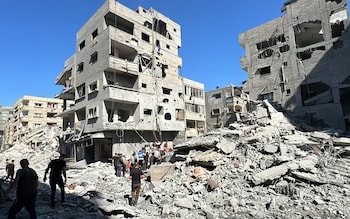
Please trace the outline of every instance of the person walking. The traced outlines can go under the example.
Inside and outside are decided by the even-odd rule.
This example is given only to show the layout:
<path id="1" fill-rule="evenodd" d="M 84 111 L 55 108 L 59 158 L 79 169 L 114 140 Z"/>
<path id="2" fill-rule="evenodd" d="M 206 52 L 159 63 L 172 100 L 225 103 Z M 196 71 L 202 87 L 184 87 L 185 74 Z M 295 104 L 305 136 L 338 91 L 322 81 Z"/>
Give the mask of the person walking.
<path id="1" fill-rule="evenodd" d="M 46 182 L 46 176 L 49 170 L 50 170 L 49 180 L 51 191 L 51 206 L 53 210 L 55 207 L 55 203 L 56 185 L 58 185 L 60 189 L 61 193 L 61 203 L 65 203 L 65 195 L 64 186 L 67 180 L 66 173 L 66 168 L 65 155 L 61 154 L 59 158 L 51 161 L 45 171 L 44 178 L 44 182 Z M 65 180 L 63 181 L 62 175 L 63 175 Z"/>
<path id="2" fill-rule="evenodd" d="M 4 194 L 5 199 L 11 191 L 17 186 L 16 194 L 16 198 L 13 203 L 9 211 L 8 216 L 9 219 L 14 219 L 19 211 L 20 212 L 23 207 L 27 210 L 29 214 L 31 219 L 36 219 L 36 215 L 35 204 L 37 193 L 37 188 L 39 184 L 38 177 L 36 171 L 29 167 L 29 162 L 27 159 L 23 159 L 20 161 L 21 169 L 17 170 L 15 179 L 14 180 Z"/>
<path id="3" fill-rule="evenodd" d="M 141 179 L 145 178 L 144 177 L 143 171 L 140 168 L 140 167 L 139 163 L 135 163 L 134 167 L 131 169 L 129 178 L 132 180 L 131 188 L 132 194 L 132 200 L 131 205 L 136 205 L 138 201 L 140 191 L 141 187 Z"/>
<path id="4" fill-rule="evenodd" d="M 12 182 L 14 177 L 15 169 L 14 160 L 11 160 L 13 161 L 7 163 L 6 168 L 7 176 L 5 180 L 6 181 L 8 179 L 10 179 L 10 182 Z"/>

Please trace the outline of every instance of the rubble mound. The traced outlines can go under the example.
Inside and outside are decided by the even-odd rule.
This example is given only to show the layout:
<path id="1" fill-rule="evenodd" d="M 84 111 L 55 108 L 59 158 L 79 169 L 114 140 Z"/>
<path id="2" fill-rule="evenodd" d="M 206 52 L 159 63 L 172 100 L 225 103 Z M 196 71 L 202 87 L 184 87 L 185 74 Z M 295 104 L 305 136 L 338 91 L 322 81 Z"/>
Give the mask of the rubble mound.
<path id="1" fill-rule="evenodd" d="M 264 110 L 257 113 L 253 121 L 246 123 L 235 123 L 226 128 L 214 130 L 205 135 L 174 146 L 169 161 L 156 165 L 145 171 L 147 177 L 142 182 L 142 190 L 137 206 L 130 205 L 131 181 L 127 177 L 116 177 L 111 163 L 96 162 L 87 165 L 84 160 L 76 163 L 69 162 L 67 174 L 68 178 L 66 189 L 66 202 L 60 204 L 53 210 L 49 208 L 50 192 L 48 184 L 41 181 L 37 202 L 37 210 L 38 218 L 184 218 L 245 218 L 249 219 L 284 218 L 288 219 L 323 218 L 350 218 L 350 192 L 350 138 L 331 131 L 302 131 L 294 125 L 281 113 L 276 111 L 270 106 L 265 104 Z M 17 145 L 1 153 L 1 161 L 4 165 L 6 157 L 18 161 L 26 157 L 41 179 L 47 164 L 56 151 L 50 147 L 28 148 L 24 145 Z M 0 211 L 2 215 L 7 215 L 11 200 L 2 200 Z M 6 170 L 0 170 L 4 176 Z M 9 185 L 3 184 L 4 189 Z M 14 192 L 10 198 L 14 199 Z M 23 218 L 27 212 L 23 211 Z"/>

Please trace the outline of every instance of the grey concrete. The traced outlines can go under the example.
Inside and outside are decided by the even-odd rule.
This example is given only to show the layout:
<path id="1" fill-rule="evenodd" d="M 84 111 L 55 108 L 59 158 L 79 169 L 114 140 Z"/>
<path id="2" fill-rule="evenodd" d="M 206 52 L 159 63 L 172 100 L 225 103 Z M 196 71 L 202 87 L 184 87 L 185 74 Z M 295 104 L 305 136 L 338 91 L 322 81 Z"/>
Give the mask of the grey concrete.
<path id="1" fill-rule="evenodd" d="M 348 0 L 332 1 L 302 0 L 286 1 L 281 16 L 275 19 L 240 34 L 239 39 L 240 44 L 245 50 L 245 54 L 241 59 L 241 66 L 247 73 L 248 79 L 243 85 L 243 92 L 248 92 L 251 100 L 266 99 L 288 111 L 292 111 L 301 118 L 303 123 L 321 128 L 330 127 L 345 130 L 350 129 L 349 120 L 350 105 L 347 100 L 350 84 L 348 79 L 350 66 L 348 59 L 350 55 L 350 40 L 348 10 Z"/>

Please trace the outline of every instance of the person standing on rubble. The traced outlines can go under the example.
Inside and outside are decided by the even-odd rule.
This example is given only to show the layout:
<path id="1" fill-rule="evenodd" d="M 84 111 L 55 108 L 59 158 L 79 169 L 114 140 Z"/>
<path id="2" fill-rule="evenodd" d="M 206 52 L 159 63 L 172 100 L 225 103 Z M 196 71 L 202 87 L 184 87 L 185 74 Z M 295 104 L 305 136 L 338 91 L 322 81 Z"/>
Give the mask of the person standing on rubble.
<path id="1" fill-rule="evenodd" d="M 7 178 L 8 180 L 9 178 L 11 183 L 13 181 L 15 169 L 14 160 L 11 160 L 13 161 L 7 163 L 6 168 L 7 176 L 5 180 L 6 182 Z"/>
<path id="2" fill-rule="evenodd" d="M 122 154 L 115 153 L 115 157 L 114 155 L 111 159 L 110 157 L 109 160 L 113 160 L 114 170 L 115 168 L 115 174 L 117 177 L 121 177 L 122 174 L 123 164 Z"/>
<path id="3" fill-rule="evenodd" d="M 61 203 L 65 203 L 65 197 L 64 184 L 65 186 L 67 180 L 66 173 L 66 168 L 65 155 L 61 154 L 59 158 L 53 160 L 49 163 L 47 168 L 46 168 L 44 176 L 43 181 L 46 182 L 46 176 L 49 170 L 51 169 L 49 177 L 49 181 L 51 190 L 51 206 L 54 210 L 55 206 L 55 201 L 56 185 L 58 185 L 60 189 L 61 193 Z M 63 175 L 65 180 L 63 181 L 62 175 Z"/>
<path id="4" fill-rule="evenodd" d="M 36 219 L 36 215 L 35 204 L 37 193 L 37 188 L 39 184 L 38 177 L 36 171 L 29 167 L 29 163 L 27 159 L 23 159 L 20 161 L 21 169 L 17 170 L 15 180 L 11 184 L 4 194 L 5 199 L 11 191 L 17 186 L 16 194 L 16 198 L 11 207 L 8 214 L 8 218 L 11 219 L 16 218 L 16 214 L 21 211 L 22 208 L 25 207 L 29 214 L 31 219 Z"/>
<path id="5" fill-rule="evenodd" d="M 131 205 L 136 205 L 138 201 L 140 191 L 141 187 L 141 179 L 145 178 L 144 177 L 143 171 L 140 168 L 140 167 L 139 163 L 135 163 L 134 167 L 131 169 L 129 178 L 132 180 L 131 188 L 132 194 L 132 200 Z"/>

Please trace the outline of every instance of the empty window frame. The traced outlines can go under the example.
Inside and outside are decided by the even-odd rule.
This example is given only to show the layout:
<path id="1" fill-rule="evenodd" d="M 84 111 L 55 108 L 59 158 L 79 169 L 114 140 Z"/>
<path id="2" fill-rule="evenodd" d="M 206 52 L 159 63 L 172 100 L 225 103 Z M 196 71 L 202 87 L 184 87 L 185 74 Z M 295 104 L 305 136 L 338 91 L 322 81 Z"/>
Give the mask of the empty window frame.
<path id="1" fill-rule="evenodd" d="M 89 89 L 89 93 L 93 92 L 98 91 L 98 84 L 97 81 L 94 82 L 88 85 L 90 86 L 88 87 Z"/>
<path id="2" fill-rule="evenodd" d="M 83 40 L 79 45 L 79 51 L 81 51 L 85 46 L 85 40 Z"/>
<path id="3" fill-rule="evenodd" d="M 152 115 L 152 109 L 144 109 L 144 115 Z"/>
<path id="4" fill-rule="evenodd" d="M 77 72 L 79 73 L 83 72 L 84 68 L 84 62 L 82 62 L 78 64 L 77 68 Z"/>
<path id="5" fill-rule="evenodd" d="M 98 116 L 97 107 L 93 107 L 93 108 L 88 109 L 88 119 L 91 119 L 99 117 Z"/>
<path id="6" fill-rule="evenodd" d="M 172 89 L 162 87 L 163 93 L 163 94 L 170 95 L 172 90 Z"/>
<path id="7" fill-rule="evenodd" d="M 172 118 L 171 114 L 169 113 L 165 113 L 164 118 L 166 120 L 171 120 Z"/>
<path id="8" fill-rule="evenodd" d="M 34 106 L 38 108 L 41 108 L 42 107 L 42 103 L 35 103 Z"/>
<path id="9" fill-rule="evenodd" d="M 263 75 L 271 73 L 271 67 L 270 66 L 266 66 L 268 67 L 259 68 L 256 73 L 257 74 Z"/>
<path id="10" fill-rule="evenodd" d="M 105 16 L 105 21 L 107 26 L 112 26 L 129 34 L 133 35 L 134 28 L 134 24 L 131 22 L 117 15 L 110 12 Z"/>
<path id="11" fill-rule="evenodd" d="M 295 41 L 298 48 L 300 48 L 308 46 L 316 43 L 323 42 L 324 40 L 322 32 L 322 25 L 321 21 L 317 20 L 315 21 L 311 21 L 298 24 L 293 27 L 295 36 Z"/>
<path id="12" fill-rule="evenodd" d="M 220 99 L 221 97 L 221 93 L 215 93 L 217 94 L 213 94 L 212 97 L 216 99 Z"/>
<path id="13" fill-rule="evenodd" d="M 53 117 L 57 114 L 55 113 L 47 112 L 47 118 L 55 118 Z"/>
<path id="14" fill-rule="evenodd" d="M 150 36 L 148 34 L 143 33 L 141 34 L 142 36 L 141 35 L 142 39 L 143 40 L 147 42 L 150 42 Z"/>
<path id="15" fill-rule="evenodd" d="M 272 56 L 274 52 L 273 51 L 272 49 L 267 49 L 265 50 L 257 56 L 259 57 L 257 58 L 262 59 L 267 58 Z"/>
<path id="16" fill-rule="evenodd" d="M 211 111 L 211 116 L 219 116 L 220 114 L 220 109 L 218 108 L 214 109 Z"/>
<path id="17" fill-rule="evenodd" d="M 281 47 L 280 46 L 279 51 L 282 53 L 286 52 L 290 50 L 290 46 L 289 45 L 285 45 Z"/>
<path id="18" fill-rule="evenodd" d="M 190 96 L 190 98 L 192 97 L 201 98 L 199 99 L 204 99 L 204 91 L 200 89 L 185 85 L 185 95 Z"/>
<path id="19" fill-rule="evenodd" d="M 152 23 L 148 21 L 145 21 L 144 24 L 144 26 L 150 29 L 152 29 Z"/>
<path id="20" fill-rule="evenodd" d="M 273 102 L 274 97 L 273 92 L 269 92 L 269 93 L 260 94 L 258 97 L 259 100 L 268 100 L 269 102 Z"/>
<path id="21" fill-rule="evenodd" d="M 166 37 L 167 31 L 167 25 L 164 21 L 154 18 L 153 19 L 153 30 Z"/>
<path id="22" fill-rule="evenodd" d="M 278 43 L 276 42 L 285 42 L 286 40 L 283 34 L 282 35 L 274 36 L 267 40 L 260 42 L 256 44 L 257 48 L 258 51 L 259 49 L 259 51 L 275 45 Z"/>
<path id="23" fill-rule="evenodd" d="M 98 29 L 97 29 L 93 31 L 91 35 L 91 40 L 93 44 L 97 43 Z"/>
<path id="24" fill-rule="evenodd" d="M 85 83 L 83 83 L 83 84 L 77 87 L 77 90 L 78 98 L 84 97 L 85 95 Z"/>
<path id="25" fill-rule="evenodd" d="M 98 58 L 98 52 L 97 51 L 93 53 L 90 57 L 90 64 L 93 64 L 97 62 Z"/>

